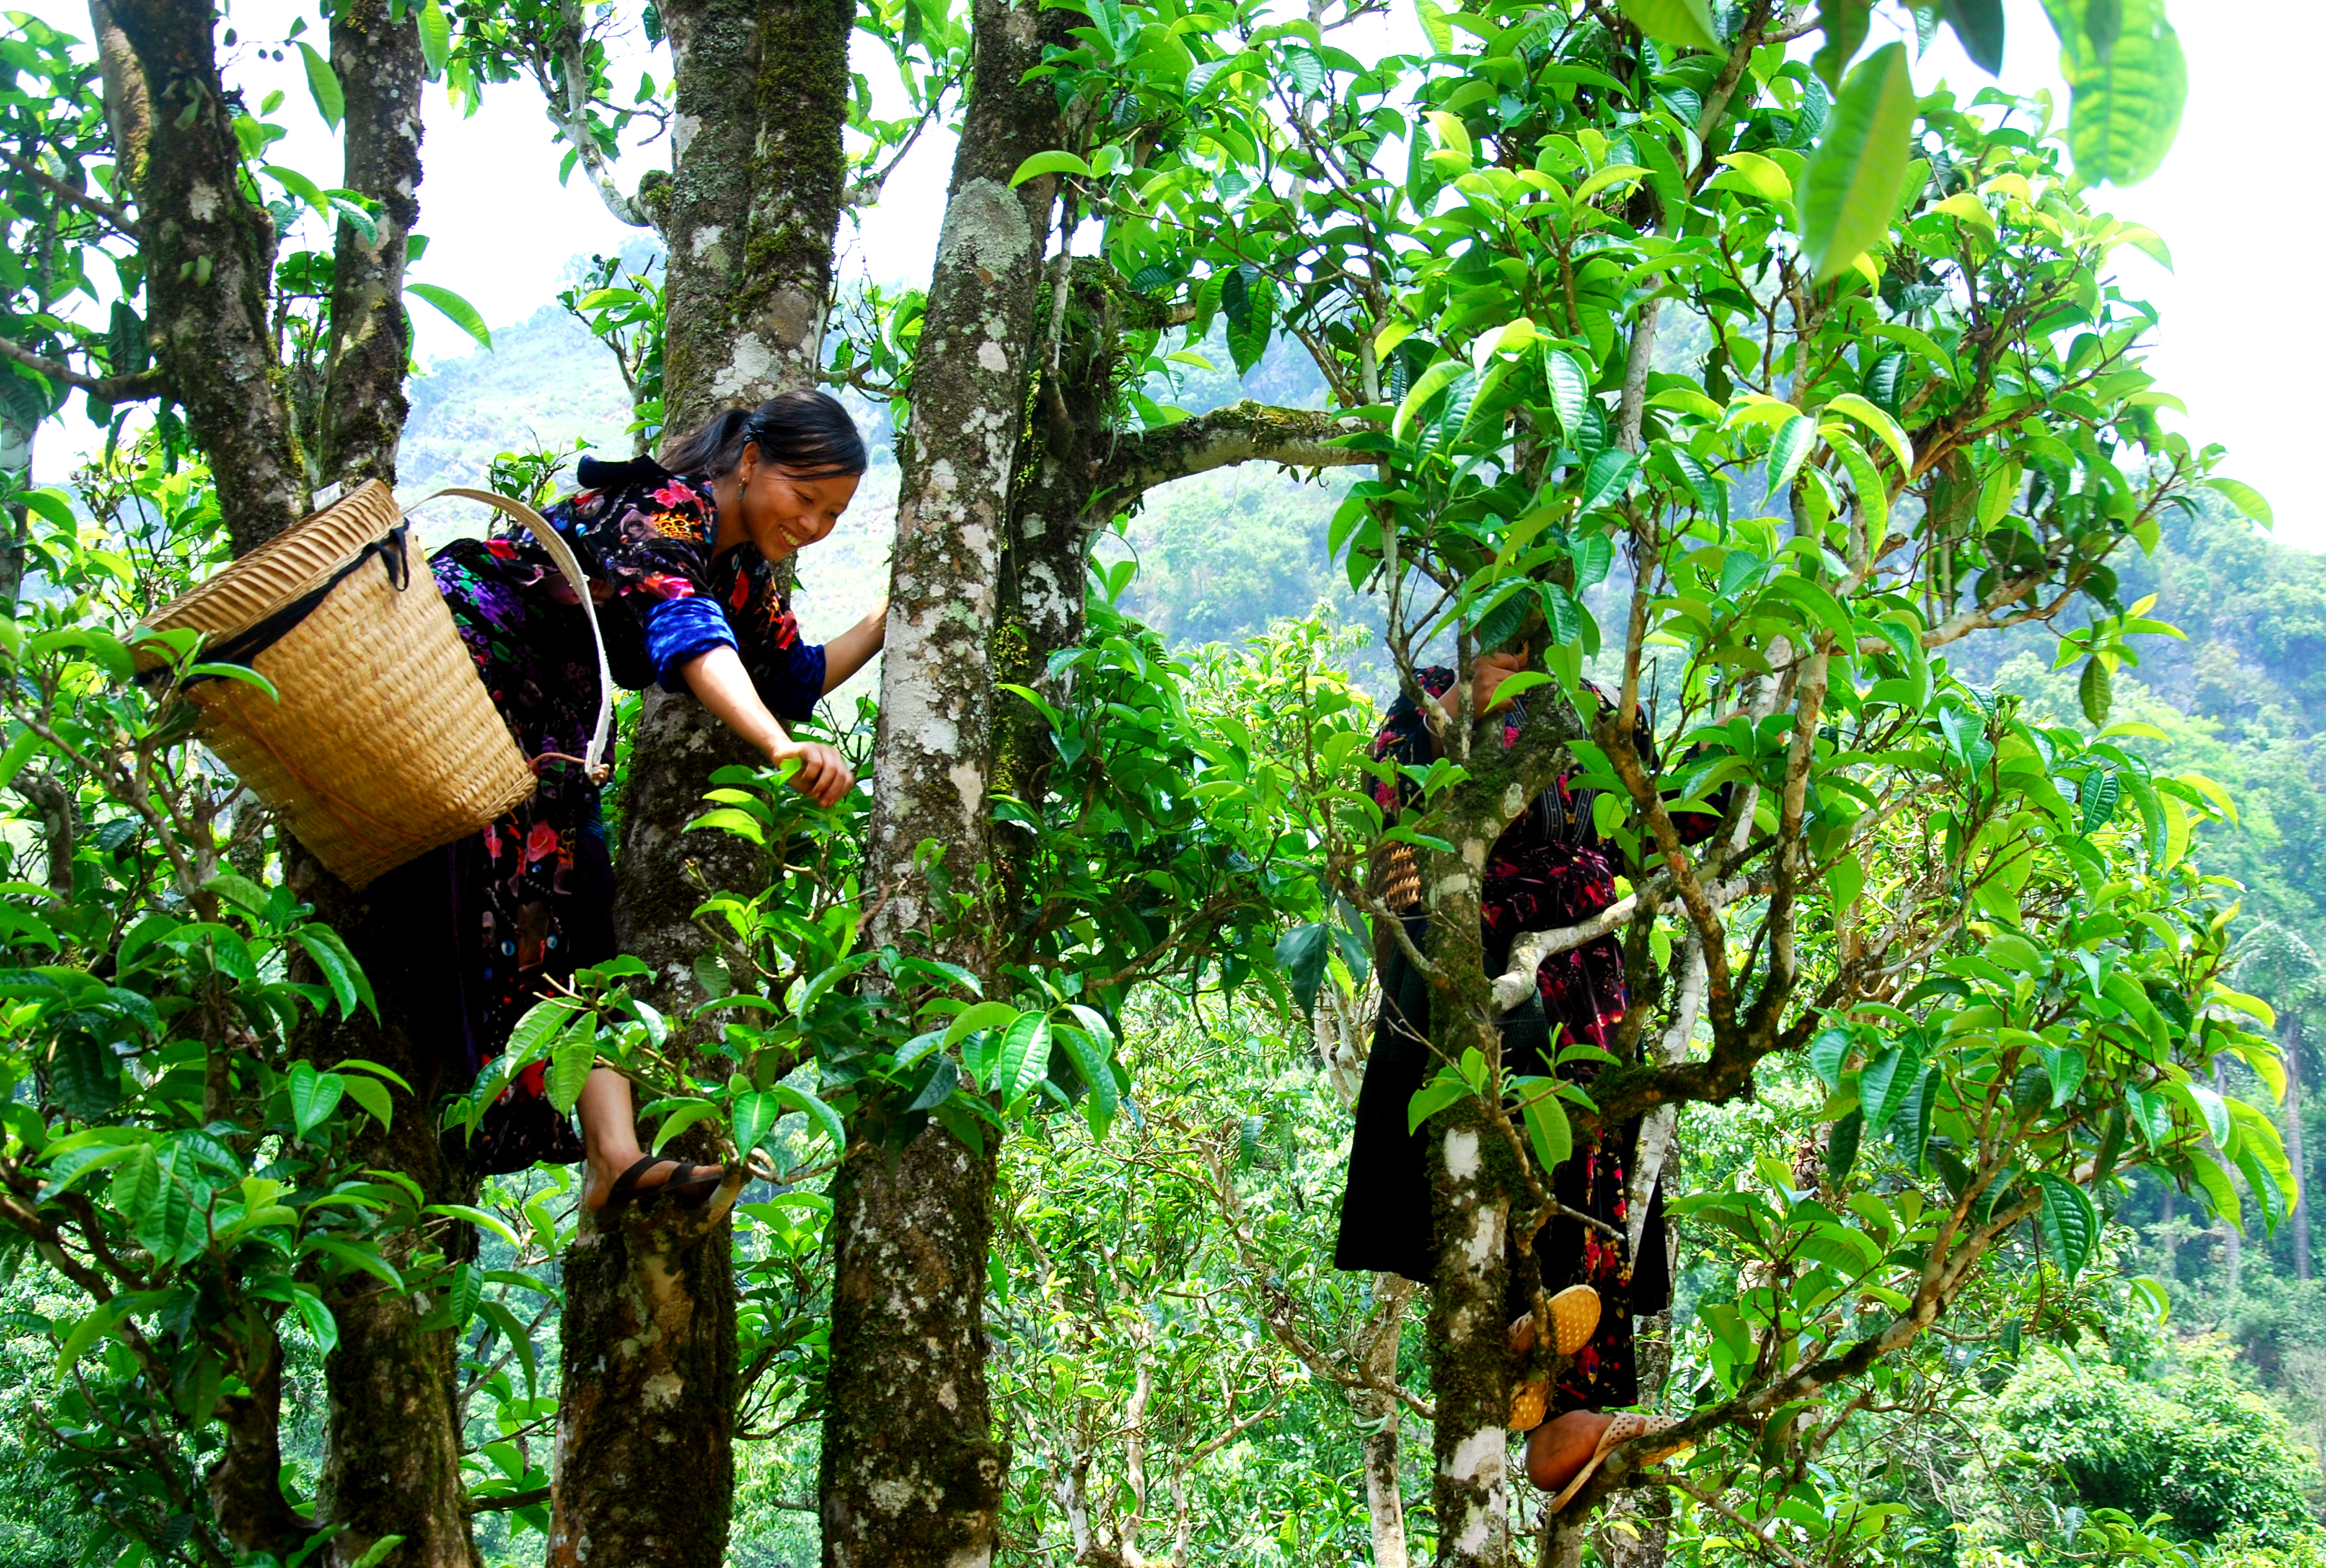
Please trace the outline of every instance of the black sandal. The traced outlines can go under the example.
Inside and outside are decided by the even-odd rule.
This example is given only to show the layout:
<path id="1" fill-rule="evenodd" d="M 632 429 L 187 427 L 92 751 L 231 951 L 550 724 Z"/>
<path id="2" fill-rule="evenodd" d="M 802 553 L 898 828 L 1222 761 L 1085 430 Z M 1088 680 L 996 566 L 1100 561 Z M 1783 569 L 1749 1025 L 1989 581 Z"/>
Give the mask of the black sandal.
<path id="1" fill-rule="evenodd" d="M 695 1175 L 702 1168 L 691 1162 L 683 1162 L 658 1190 L 665 1192 L 683 1207 L 692 1209 L 702 1208 L 726 1181 L 723 1171 L 714 1174 Z"/>
<path id="2" fill-rule="evenodd" d="M 668 1197 L 686 1208 L 700 1208 L 725 1180 L 723 1174 L 695 1175 L 701 1168 L 694 1163 L 647 1154 L 623 1172 L 612 1185 L 598 1214 L 609 1215 L 633 1202 Z M 641 1190 L 638 1186 L 639 1178 L 655 1166 L 672 1162 L 675 1167 L 665 1182 Z"/>

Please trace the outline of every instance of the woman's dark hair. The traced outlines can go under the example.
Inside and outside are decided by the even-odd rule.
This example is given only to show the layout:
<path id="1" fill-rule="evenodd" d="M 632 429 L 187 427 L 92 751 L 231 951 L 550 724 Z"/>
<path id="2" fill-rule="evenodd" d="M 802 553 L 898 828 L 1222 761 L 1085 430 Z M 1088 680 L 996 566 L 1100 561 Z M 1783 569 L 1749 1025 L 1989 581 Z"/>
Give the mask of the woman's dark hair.
<path id="1" fill-rule="evenodd" d="M 803 478 L 862 474 L 868 467 L 867 448 L 842 403 L 821 390 L 788 391 L 751 409 L 729 409 L 696 430 L 665 443 L 658 462 L 674 473 L 722 477 L 740 464 L 745 446 L 757 446 L 762 460 Z"/>

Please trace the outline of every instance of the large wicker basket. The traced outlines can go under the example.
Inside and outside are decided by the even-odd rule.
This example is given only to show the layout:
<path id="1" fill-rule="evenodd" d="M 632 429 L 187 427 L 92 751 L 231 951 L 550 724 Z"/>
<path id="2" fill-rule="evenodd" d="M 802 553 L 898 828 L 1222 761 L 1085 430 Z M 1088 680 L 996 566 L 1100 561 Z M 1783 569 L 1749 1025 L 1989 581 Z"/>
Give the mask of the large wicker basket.
<path id="1" fill-rule="evenodd" d="M 154 630 L 193 629 L 205 632 L 204 660 L 245 665 L 267 678 L 277 696 L 246 680 L 213 677 L 188 681 L 182 692 L 203 711 L 200 732 L 207 744 L 333 873 L 358 888 L 395 866 L 478 830 L 529 797 L 537 782 L 479 677 L 425 563 L 407 545 L 406 521 L 387 487 L 372 481 L 254 551 L 157 614 Z M 536 527 L 590 605 L 586 583 L 564 543 L 523 504 L 484 492 L 446 491 L 484 500 Z M 594 770 L 603 751 L 608 702 L 601 652 L 600 728 L 588 761 Z"/>

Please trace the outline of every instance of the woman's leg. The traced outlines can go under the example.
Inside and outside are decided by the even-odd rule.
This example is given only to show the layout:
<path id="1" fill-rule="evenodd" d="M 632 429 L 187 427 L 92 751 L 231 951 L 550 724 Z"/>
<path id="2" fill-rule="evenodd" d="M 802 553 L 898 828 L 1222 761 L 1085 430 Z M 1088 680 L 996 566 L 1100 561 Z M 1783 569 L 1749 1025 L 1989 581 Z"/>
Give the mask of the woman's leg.
<path id="1" fill-rule="evenodd" d="M 615 1182 L 645 1155 L 638 1142 L 628 1078 L 612 1068 L 598 1067 L 592 1069 L 576 1102 L 586 1147 L 588 1170 L 584 1184 L 584 1204 L 593 1211 L 602 1208 Z M 657 1162 L 640 1175 L 634 1189 L 641 1194 L 662 1187 L 675 1171 L 680 1162 L 668 1159 Z M 693 1181 L 719 1176 L 723 1167 L 698 1167 Z"/>
<path id="2" fill-rule="evenodd" d="M 1591 1458 L 1613 1417 L 1595 1410 L 1570 1411 L 1536 1428 L 1528 1437 L 1525 1459 L 1527 1475 L 1536 1487 L 1553 1493 L 1564 1488 Z"/>

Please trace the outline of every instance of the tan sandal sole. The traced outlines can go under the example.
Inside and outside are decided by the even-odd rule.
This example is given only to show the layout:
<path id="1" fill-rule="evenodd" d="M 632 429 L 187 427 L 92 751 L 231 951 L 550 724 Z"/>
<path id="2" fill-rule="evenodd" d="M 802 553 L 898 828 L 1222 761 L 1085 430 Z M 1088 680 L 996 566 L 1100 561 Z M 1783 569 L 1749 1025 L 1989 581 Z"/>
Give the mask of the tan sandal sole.
<path id="1" fill-rule="evenodd" d="M 1549 1304 L 1554 1337 L 1554 1347 L 1558 1356 L 1572 1357 L 1588 1344 L 1601 1321 L 1603 1308 L 1600 1297 L 1591 1286 L 1577 1284 L 1565 1288 L 1551 1298 Z"/>
<path id="2" fill-rule="evenodd" d="M 1547 1414 L 1549 1385 L 1547 1379 L 1528 1385 L 1514 1392 L 1510 1412 L 1509 1430 L 1528 1433 L 1543 1423 Z"/>

